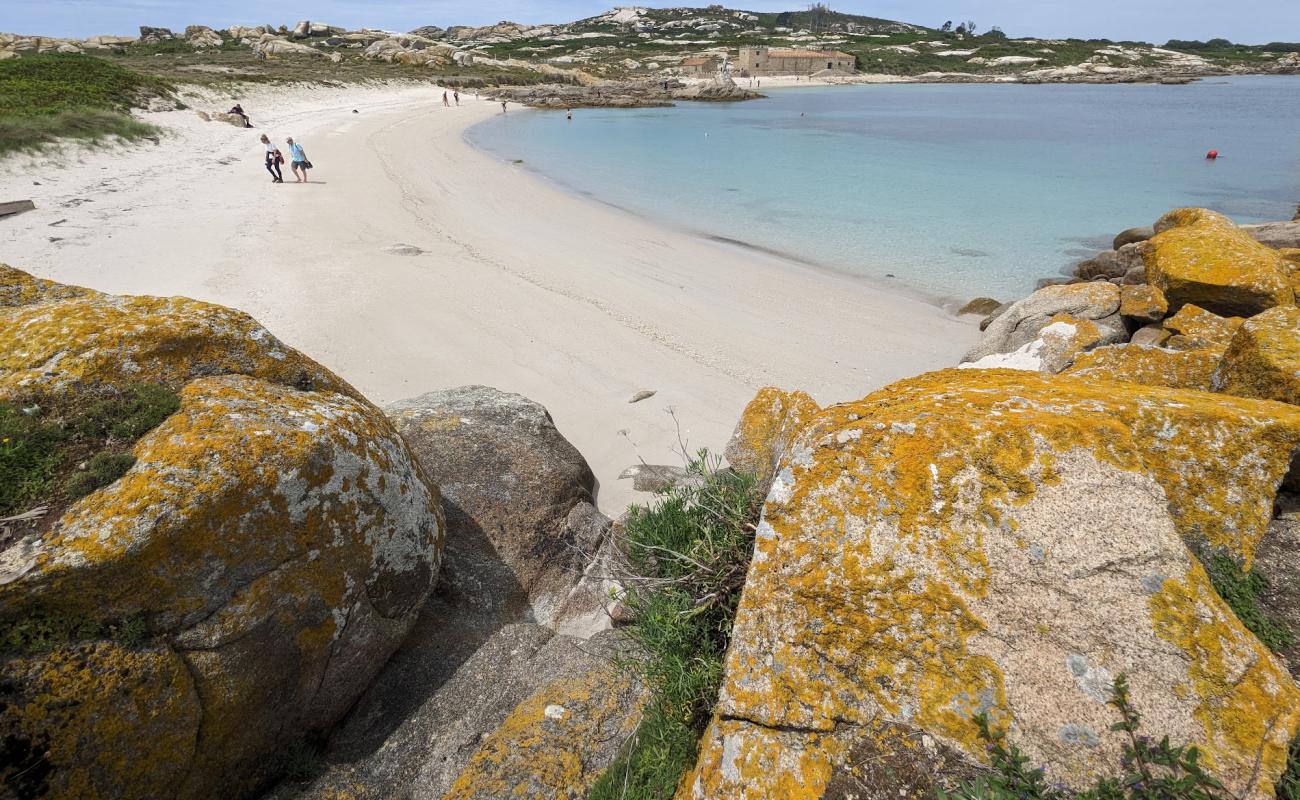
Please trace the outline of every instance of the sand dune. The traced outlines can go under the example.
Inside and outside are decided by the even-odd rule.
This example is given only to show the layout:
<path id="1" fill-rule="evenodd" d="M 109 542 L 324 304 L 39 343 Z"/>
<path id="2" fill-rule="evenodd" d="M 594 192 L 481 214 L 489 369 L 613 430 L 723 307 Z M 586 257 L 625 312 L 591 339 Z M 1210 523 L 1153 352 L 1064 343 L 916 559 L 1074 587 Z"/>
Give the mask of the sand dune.
<path id="1" fill-rule="evenodd" d="M 39 210 L 0 222 L 0 260 L 56 280 L 117 292 L 185 295 L 239 307 L 258 317 L 278 336 L 335 370 L 380 404 L 446 386 L 481 383 L 524 394 L 548 406 L 560 429 L 588 458 L 601 482 L 600 505 L 615 514 L 636 497 L 617 473 L 635 462 L 680 463 L 681 447 L 721 449 L 744 403 L 764 384 L 807 389 L 822 403 L 853 399 L 900 377 L 953 364 L 977 336 L 973 327 L 920 300 L 884 292 L 860 280 L 692 236 L 559 191 L 522 169 L 473 150 L 461 137 L 465 127 L 501 111 L 499 105 L 466 98 L 463 108 L 443 109 L 440 89 L 377 85 L 369 88 L 263 90 L 242 99 L 259 130 L 202 122 L 190 111 L 151 115 L 172 131 L 159 146 L 8 161 L 0 165 L 0 199 L 34 198 Z M 257 135 L 265 129 L 279 142 L 293 134 L 316 165 L 311 185 L 272 185 L 263 168 Z M 633 405 L 628 398 L 643 388 L 657 393 Z M 214 97 L 205 107 L 223 110 L 231 101 Z"/>

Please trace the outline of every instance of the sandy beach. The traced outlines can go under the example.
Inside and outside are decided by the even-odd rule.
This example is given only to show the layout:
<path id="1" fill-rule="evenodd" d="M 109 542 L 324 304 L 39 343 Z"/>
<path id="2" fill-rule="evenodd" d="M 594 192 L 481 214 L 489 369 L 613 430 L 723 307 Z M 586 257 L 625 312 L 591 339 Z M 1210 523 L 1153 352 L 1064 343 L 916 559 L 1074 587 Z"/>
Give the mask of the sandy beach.
<path id="1" fill-rule="evenodd" d="M 978 335 L 974 325 L 921 300 L 885 292 L 862 280 L 693 236 L 561 191 L 517 166 L 478 152 L 462 139 L 466 127 L 500 112 L 500 104 L 464 98 L 462 108 L 442 108 L 439 88 L 394 86 L 260 90 L 240 97 L 257 130 L 200 121 L 192 110 L 147 115 L 170 132 L 159 145 L 17 158 L 0 164 L 0 199 L 33 198 L 38 210 L 0 221 L 0 260 L 47 278 L 113 292 L 188 296 L 237 307 L 254 315 L 282 339 L 334 370 L 379 404 L 450 386 L 481 383 L 525 395 L 547 406 L 563 434 L 588 458 L 600 482 L 600 506 L 611 514 L 638 498 L 617 474 L 636 462 L 681 464 L 681 447 L 721 450 L 743 406 L 764 384 L 807 390 L 823 404 L 855 398 L 898 378 L 953 364 Z M 262 166 L 261 133 L 300 140 L 315 165 L 310 185 L 273 185 Z M 196 107 L 224 111 L 232 101 L 215 97 Z M 657 393 L 639 404 L 627 402 L 640 389 Z"/>

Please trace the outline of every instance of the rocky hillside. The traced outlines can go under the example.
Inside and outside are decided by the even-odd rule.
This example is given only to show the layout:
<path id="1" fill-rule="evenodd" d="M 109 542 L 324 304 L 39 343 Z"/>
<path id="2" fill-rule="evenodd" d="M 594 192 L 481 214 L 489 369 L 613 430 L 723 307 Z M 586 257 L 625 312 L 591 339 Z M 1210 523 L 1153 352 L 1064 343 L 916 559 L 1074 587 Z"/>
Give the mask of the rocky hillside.
<path id="1" fill-rule="evenodd" d="M 855 56 L 861 74 L 931 81 L 977 81 L 1076 82 L 1183 81 L 1205 76 L 1244 73 L 1294 73 L 1300 70 L 1300 45 L 1281 42 L 1259 47 L 1234 45 L 1226 41 L 1172 42 L 1161 48 L 1148 43 L 1095 40 L 1009 39 L 994 27 L 981 33 L 970 22 L 942 29 L 818 9 L 784 13 L 752 12 L 713 6 L 702 8 L 622 7 L 594 17 L 564 24 L 527 25 L 509 22 L 482 27 L 428 25 L 406 33 L 370 29 L 348 30 L 317 21 L 300 21 L 292 25 L 233 26 L 223 31 L 195 25 L 179 31 L 144 26 L 138 37 L 100 36 L 78 40 L 0 33 L 0 59 L 44 52 L 85 53 L 124 60 L 129 66 L 198 80 L 220 74 L 226 79 L 375 77 L 373 68 L 387 66 L 389 76 L 405 66 L 468 86 L 550 82 L 585 85 L 605 80 L 659 80 L 687 75 L 682 62 L 701 55 L 729 63 L 744 46 L 842 50 Z"/>

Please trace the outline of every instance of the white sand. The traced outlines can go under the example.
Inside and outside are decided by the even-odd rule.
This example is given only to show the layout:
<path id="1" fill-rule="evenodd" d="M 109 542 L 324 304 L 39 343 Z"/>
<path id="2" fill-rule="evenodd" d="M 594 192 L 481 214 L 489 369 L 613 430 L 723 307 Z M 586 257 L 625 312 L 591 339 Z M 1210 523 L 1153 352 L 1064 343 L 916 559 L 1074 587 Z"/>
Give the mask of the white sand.
<path id="1" fill-rule="evenodd" d="M 379 404 L 440 388 L 477 382 L 524 394 L 547 406 L 562 432 L 585 454 L 601 483 L 600 504 L 614 514 L 638 497 L 617 474 L 635 462 L 681 463 L 680 446 L 721 450 L 744 404 L 765 384 L 807 390 L 823 403 L 855 399 L 895 379 L 955 363 L 977 335 L 969 319 L 961 321 L 922 301 L 884 293 L 860 280 L 697 238 L 556 190 L 523 170 L 475 151 L 461 138 L 464 127 L 501 111 L 488 101 L 444 110 L 439 89 L 388 86 L 365 89 L 282 89 L 243 98 L 258 131 L 199 121 L 191 111 L 150 115 L 173 131 L 160 145 L 85 154 L 60 164 L 22 159 L 0 164 L 0 199 L 34 198 L 39 210 L 0 222 L 0 260 L 49 278 L 112 292 L 185 295 L 245 309 L 287 342 L 332 368 Z M 293 134 L 316 165 L 312 185 L 270 184 L 257 135 L 265 129 L 278 142 Z M 384 250 L 400 242 L 423 249 L 423 255 L 391 255 Z M 627 399 L 644 388 L 656 396 L 632 406 Z M 204 107 L 225 110 L 230 100 L 214 100 Z"/>

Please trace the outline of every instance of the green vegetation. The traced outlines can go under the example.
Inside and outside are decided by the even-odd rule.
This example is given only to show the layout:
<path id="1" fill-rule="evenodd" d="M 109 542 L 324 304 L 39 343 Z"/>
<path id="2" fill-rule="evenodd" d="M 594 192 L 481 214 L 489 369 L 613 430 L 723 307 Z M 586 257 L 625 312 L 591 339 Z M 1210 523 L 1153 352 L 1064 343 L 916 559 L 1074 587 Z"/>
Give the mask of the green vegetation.
<path id="1" fill-rule="evenodd" d="M 1300 736 L 1297 736 L 1291 744 L 1288 757 L 1288 767 L 1278 784 L 1276 788 L 1276 797 L 1280 800 L 1300 800 Z"/>
<path id="2" fill-rule="evenodd" d="M 1110 730 L 1124 733 L 1127 738 L 1120 764 L 1122 778 L 1099 778 L 1094 786 L 1083 792 L 1071 792 L 1049 785 L 1041 768 L 1033 767 L 1017 746 L 1007 743 L 1005 732 L 993 728 L 987 716 L 982 714 L 975 718 L 991 758 L 991 770 L 951 793 L 939 791 L 939 800 L 1228 800 L 1233 796 L 1201 766 L 1199 749 L 1193 745 L 1173 746 L 1166 735 L 1158 743 L 1139 734 L 1140 716 L 1131 704 L 1126 677 L 1121 675 L 1115 679 L 1109 704 L 1119 712 L 1120 720 Z"/>
<path id="3" fill-rule="evenodd" d="M 1218 593 L 1246 628 L 1256 635 L 1264 645 L 1277 652 L 1295 643 L 1295 634 L 1286 624 L 1270 619 L 1260 607 L 1258 601 L 1260 594 L 1268 588 L 1267 578 L 1257 571 L 1245 573 L 1238 562 L 1228 555 L 1218 554 L 1209 559 L 1205 565 L 1212 583 Z"/>
<path id="4" fill-rule="evenodd" d="M 139 385 L 106 395 L 84 407 L 69 409 L 42 406 L 38 401 L 28 405 L 0 402 L 0 518 L 19 514 L 39 505 L 58 506 L 75 500 L 118 479 L 135 461 L 128 451 L 131 444 L 180 408 L 178 397 L 162 386 Z"/>
<path id="5" fill-rule="evenodd" d="M 142 75 L 105 60 L 82 55 L 50 53 L 0 61 L 0 155 L 13 151 L 38 149 L 60 138 L 98 141 L 113 137 L 130 140 L 158 136 L 158 130 L 129 116 L 129 110 L 159 96 L 171 96 L 172 87 L 158 78 Z"/>
<path id="6" fill-rule="evenodd" d="M 695 759 L 698 740 L 710 718 L 723 674 L 723 660 L 753 547 L 753 536 L 763 497 L 754 477 L 719 468 L 719 461 L 703 452 L 688 465 L 688 478 L 663 493 L 651 507 L 631 510 L 620 540 L 627 590 L 622 599 L 636 617 L 628 632 L 639 645 L 645 658 L 628 663 L 644 680 L 651 694 L 641 726 L 621 757 L 594 786 L 589 800 L 668 800 Z"/>
<path id="7" fill-rule="evenodd" d="M 148 640 L 147 628 L 143 620 L 137 617 L 115 622 L 105 622 L 43 610 L 35 610 L 17 619 L 0 622 L 0 655 L 11 654 L 27 655 L 47 652 L 82 641 L 109 638 L 128 648 L 138 648 Z"/>

